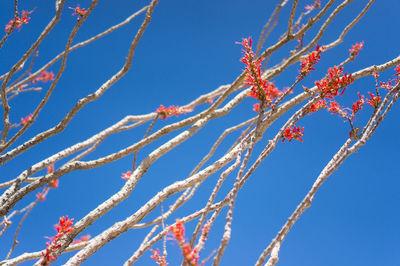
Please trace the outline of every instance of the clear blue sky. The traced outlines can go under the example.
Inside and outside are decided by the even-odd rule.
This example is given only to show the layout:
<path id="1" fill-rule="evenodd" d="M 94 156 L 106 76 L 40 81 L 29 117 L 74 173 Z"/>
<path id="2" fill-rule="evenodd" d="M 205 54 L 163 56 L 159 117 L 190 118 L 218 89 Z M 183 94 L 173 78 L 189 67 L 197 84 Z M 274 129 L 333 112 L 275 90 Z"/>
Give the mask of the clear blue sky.
<path id="1" fill-rule="evenodd" d="M 223 84 L 229 84 L 242 72 L 241 47 L 234 43 L 244 37 L 252 36 L 255 40 L 278 1 L 161 1 L 154 11 L 153 19 L 137 48 L 131 70 L 96 102 L 88 104 L 71 122 L 65 131 L 23 154 L 0 169 L 0 178 L 13 178 L 32 164 L 89 137 L 130 114 L 145 114 L 153 111 L 160 105 L 183 105 Z M 368 143 L 352 156 L 333 174 L 316 195 L 314 202 L 290 232 L 281 249 L 279 265 L 400 265 L 399 186 L 400 171 L 396 163 L 399 154 L 398 121 L 400 109 L 397 104 Z M 349 129 L 344 121 L 323 111 L 301 120 L 297 125 L 305 127 L 304 142 L 280 143 L 239 193 L 235 208 L 231 241 L 220 265 L 253 265 L 261 252 L 270 242 L 307 192 L 324 166 L 347 138 Z M 54 234 L 53 226 L 60 216 L 67 215 L 78 220 L 121 188 L 124 181 L 119 176 L 130 169 L 132 157 L 129 156 L 106 166 L 88 171 L 76 171 L 60 178 L 60 187 L 50 192 L 47 199 L 36 207 L 27 219 L 19 235 L 20 242 L 12 256 L 45 248 L 46 237 Z M 49 102 L 40 114 L 37 121 L 17 143 L 22 143 L 38 133 L 55 125 L 79 99 L 94 91 L 123 65 L 129 45 L 144 17 L 143 14 L 128 25 L 100 40 L 70 54 L 67 67 Z M 254 116 L 252 109 L 253 99 L 247 99 L 229 115 L 211 122 L 191 139 L 156 162 L 146 174 L 128 199 L 84 232 L 95 235 L 134 212 L 161 188 L 185 177 L 205 154 L 224 128 Z M 380 64 L 399 56 L 398 13 L 400 1 L 377 1 L 337 48 L 324 53 L 316 71 L 301 84 L 310 87 L 316 79 L 320 79 L 329 67 L 342 62 L 348 55 L 348 49 L 356 42 L 364 41 L 365 45 L 356 61 L 346 66 L 347 73 L 375 64 Z M 54 14 L 53 1 L 34 1 L 20 0 L 20 10 L 35 10 L 29 23 L 12 35 L 0 52 L 0 74 L 6 72 L 26 50 Z M 74 43 L 84 40 L 123 20 L 128 16 L 146 5 L 148 1 L 101 1 L 76 36 Z M 137 230 L 125 234 L 108 244 L 88 260 L 84 265 L 120 265 L 135 251 L 147 231 Z M 63 50 L 67 36 L 76 22 L 76 17 L 71 16 L 72 10 L 65 9 L 61 21 L 41 46 L 34 70 Z M 146 130 L 146 126 L 118 134 L 105 141 L 88 159 L 93 159 L 118 150 L 140 139 Z M 363 0 L 351 3 L 329 27 L 320 44 L 325 44 L 335 40 L 344 27 L 367 2 Z M 11 102 L 13 123 L 31 113 L 45 93 L 43 92 L 23 94 Z M 212 176 L 199 190 L 193 203 L 179 211 L 177 215 L 185 215 L 202 207 L 218 176 Z M 375 87 L 372 76 L 354 83 L 346 92 L 341 103 L 348 106 L 356 97 L 358 91 L 365 95 Z M 214 225 L 201 257 L 205 258 L 218 246 L 223 230 L 225 212 Z M 273 80 L 279 88 L 291 86 L 300 67 L 296 64 Z M 272 44 L 286 28 L 290 3 L 281 13 L 280 25 L 276 28 L 266 44 Z M 1 1 L 0 6 L 0 24 L 5 25 L 13 17 L 12 1 Z M 168 241 L 169 265 L 178 265 L 182 256 L 174 241 Z M 7 253 L 17 222 L 0 242 L 0 255 L 3 259 Z M 162 138 L 138 153 L 139 160 L 169 138 Z M 213 158 L 218 158 L 238 135 L 236 134 L 226 140 Z M 67 1 L 67 6 L 89 7 L 90 1 Z M 153 265 L 149 251 L 137 265 Z M 366 107 L 357 121 L 361 123 L 370 115 L 371 109 Z M 272 63 L 280 62 L 286 55 L 287 50 L 270 59 Z M 34 193 L 24 199 L 17 207 L 22 207 L 34 199 Z M 59 258 L 53 265 L 59 265 L 70 257 L 71 253 Z M 380 76 L 385 82 L 395 71 L 390 70 Z M 267 133 L 255 152 L 259 152 L 271 133 Z M 231 187 L 233 176 L 221 192 L 227 192 Z M 299 10 L 312 1 L 299 1 Z M 283 124 L 282 119 L 270 129 L 275 130 Z M 158 208 L 146 221 L 161 213 Z M 166 123 L 159 120 L 155 130 Z M 48 70 L 58 71 L 59 63 Z M 193 229 L 193 222 L 186 227 Z"/>

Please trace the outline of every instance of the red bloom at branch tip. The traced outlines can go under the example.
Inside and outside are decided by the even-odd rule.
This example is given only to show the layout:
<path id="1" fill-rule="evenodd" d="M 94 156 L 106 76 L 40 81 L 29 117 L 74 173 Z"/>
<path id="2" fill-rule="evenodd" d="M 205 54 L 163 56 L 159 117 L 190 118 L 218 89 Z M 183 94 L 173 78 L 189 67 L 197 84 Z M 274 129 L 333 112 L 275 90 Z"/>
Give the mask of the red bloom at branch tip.
<path id="1" fill-rule="evenodd" d="M 21 18 L 19 17 L 18 16 L 13 19 L 9 21 L 5 28 L 5 32 L 9 32 L 11 29 L 13 24 L 15 25 L 14 28 L 15 29 L 19 29 L 19 31 L 23 24 L 28 24 L 30 17 L 27 16 L 34 11 L 22 11 L 22 16 Z"/>
<path id="2" fill-rule="evenodd" d="M 178 219 L 174 225 L 170 226 L 170 230 L 177 241 L 180 248 L 181 248 L 184 259 L 189 265 L 193 266 L 197 266 L 198 262 L 199 256 L 197 248 L 192 249 L 190 245 L 190 244 L 185 242 L 184 234 L 185 230 L 183 225 L 181 221 Z"/>
<path id="3" fill-rule="evenodd" d="M 23 126 L 24 125 L 28 123 L 30 119 L 31 120 L 33 116 L 33 114 L 29 114 L 29 115 L 23 118 L 21 118 L 21 122 Z"/>
<path id="4" fill-rule="evenodd" d="M 282 142 L 284 142 L 286 138 L 290 143 L 292 139 L 298 140 L 302 142 L 304 141 L 300 138 L 305 134 L 303 134 L 304 128 L 296 127 L 294 124 L 291 128 L 287 128 L 284 130 Z"/>
<path id="5" fill-rule="evenodd" d="M 368 93 L 371 98 L 372 99 L 367 99 L 367 103 L 372 107 L 375 109 L 378 108 L 379 105 L 381 101 L 381 97 L 380 96 L 376 96 L 373 94 L 369 92 Z"/>
<path id="6" fill-rule="evenodd" d="M 321 56 L 320 55 L 324 50 L 324 48 L 317 45 L 314 51 L 310 53 L 306 56 L 299 60 L 302 62 L 300 63 L 301 67 L 300 72 L 299 70 L 300 76 L 297 77 L 298 79 L 304 77 L 313 70 L 316 70 L 312 67 L 316 64 L 317 64 L 320 59 Z"/>
<path id="7" fill-rule="evenodd" d="M 78 15 L 77 19 L 78 23 L 80 19 L 81 18 L 85 15 L 87 11 L 86 12 L 85 8 L 80 8 L 79 4 L 78 6 L 74 8 L 70 7 L 68 8 L 74 10 L 74 13 L 71 15 Z"/>
<path id="8" fill-rule="evenodd" d="M 54 74 L 51 70 L 51 72 L 49 72 L 45 70 L 46 71 L 42 71 L 40 75 L 39 75 L 34 78 L 33 77 L 32 83 L 36 83 L 40 81 L 42 82 L 46 82 L 54 80 Z"/>
<path id="9" fill-rule="evenodd" d="M 59 180 L 57 179 L 53 180 L 49 182 L 49 187 L 52 188 L 57 188 L 59 184 Z"/>
<path id="10" fill-rule="evenodd" d="M 342 96 L 347 86 L 351 84 L 354 80 L 351 75 L 352 74 L 343 73 L 343 68 L 341 67 L 334 66 L 333 68 L 329 68 L 328 73 L 321 81 L 317 81 L 315 82 L 316 86 L 322 97 L 332 98 L 338 95 L 339 95 L 339 90 L 343 88 L 343 90 L 341 94 Z"/>
<path id="11" fill-rule="evenodd" d="M 263 102 L 269 103 L 283 93 L 277 89 L 273 82 L 271 82 L 262 79 L 261 64 L 264 59 L 262 58 L 257 59 L 252 49 L 252 41 L 251 37 L 245 38 L 240 43 L 243 47 L 242 51 L 244 55 L 240 61 L 246 65 L 245 70 L 245 84 L 251 86 L 248 96 L 253 97 Z"/>
<path id="12" fill-rule="evenodd" d="M 257 103 L 253 105 L 253 111 L 254 111 L 258 113 L 258 112 L 260 105 L 261 104 Z"/>
<path id="13" fill-rule="evenodd" d="M 352 118 L 354 118 L 355 114 L 363 108 L 365 101 L 365 97 L 360 95 L 360 93 L 358 93 L 359 99 L 360 100 L 358 100 L 352 104 Z"/>
<path id="14" fill-rule="evenodd" d="M 347 118 L 347 112 L 341 108 L 340 109 L 340 105 L 335 101 L 331 101 L 330 104 L 330 108 L 329 106 L 328 111 L 332 112 L 334 114 L 339 114 L 341 117 L 346 118 Z"/>
<path id="15" fill-rule="evenodd" d="M 329 106 L 328 111 L 330 111 L 334 113 L 335 114 L 339 112 L 340 108 L 339 104 L 335 101 L 331 101 L 330 104 L 330 108 Z"/>
<path id="16" fill-rule="evenodd" d="M 44 201 L 45 199 L 45 195 L 39 192 L 36 194 L 36 196 L 40 201 Z"/>
<path id="17" fill-rule="evenodd" d="M 385 83 L 386 82 L 380 82 L 380 87 L 390 91 L 391 89 L 392 91 L 393 87 L 391 83 L 391 80 L 387 80 L 389 81 Z"/>
<path id="18" fill-rule="evenodd" d="M 125 172 L 127 173 L 122 173 L 122 174 L 121 178 L 127 180 L 131 177 L 132 172 L 130 171 Z"/>
<path id="19" fill-rule="evenodd" d="M 397 78 L 400 78 L 400 64 L 398 65 L 397 65 L 395 69 L 396 73 L 395 76 L 397 76 Z"/>
<path id="20" fill-rule="evenodd" d="M 350 54 L 353 58 L 354 57 L 358 55 L 360 50 L 363 48 L 364 42 L 363 40 L 362 42 L 354 44 L 350 50 L 349 48 Z"/>
<path id="21" fill-rule="evenodd" d="M 157 262 L 155 263 L 161 266 L 166 266 L 169 264 L 166 262 L 166 258 L 164 256 L 160 256 L 160 253 L 158 247 L 155 252 L 153 249 L 150 249 L 150 250 L 153 254 L 154 255 L 150 256 L 152 258 Z"/>
<path id="22" fill-rule="evenodd" d="M 313 113 L 319 111 L 319 110 L 324 108 L 328 108 L 327 104 L 325 100 L 324 98 L 324 100 L 320 100 L 312 104 L 307 111 L 308 114 Z"/>
<path id="23" fill-rule="evenodd" d="M 69 219 L 68 216 L 64 216 L 59 218 L 59 224 L 54 225 L 57 232 L 56 236 L 52 237 L 47 237 L 52 241 L 46 243 L 47 248 L 46 249 L 42 254 L 44 262 L 44 263 L 41 264 L 48 265 L 53 261 L 57 259 L 58 258 L 51 255 L 55 250 L 60 248 L 61 244 L 60 246 L 59 240 L 66 234 L 72 231 L 73 229 L 72 224 L 73 226 L 73 219 Z"/>
<path id="24" fill-rule="evenodd" d="M 72 227 L 74 219 L 69 219 L 69 217 L 68 216 L 64 216 L 59 218 L 59 224 L 56 224 L 55 227 L 58 234 L 63 233 L 61 234 L 65 234 L 70 232 L 74 229 Z"/>

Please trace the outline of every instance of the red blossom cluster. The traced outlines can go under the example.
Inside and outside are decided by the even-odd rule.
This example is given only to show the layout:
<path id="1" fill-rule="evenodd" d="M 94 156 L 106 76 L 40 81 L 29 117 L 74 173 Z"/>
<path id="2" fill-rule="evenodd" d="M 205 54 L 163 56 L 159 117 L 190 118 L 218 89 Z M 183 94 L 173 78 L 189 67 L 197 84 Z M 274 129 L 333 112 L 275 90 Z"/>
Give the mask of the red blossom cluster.
<path id="1" fill-rule="evenodd" d="M 339 90 L 343 89 L 341 96 L 344 92 L 346 87 L 351 84 L 354 80 L 351 75 L 352 74 L 343 73 L 343 68 L 341 67 L 334 66 L 333 68 L 329 68 L 328 73 L 328 75 L 320 81 L 316 81 L 315 83 L 320 94 L 322 98 L 332 98 L 338 95 L 339 95 Z"/>
<path id="2" fill-rule="evenodd" d="M 60 217 L 59 222 L 59 224 L 56 224 L 55 227 L 57 232 L 56 236 L 48 238 L 53 241 L 49 242 L 46 243 L 47 248 L 46 249 L 42 254 L 43 258 L 42 265 L 48 265 L 53 261 L 57 259 L 57 257 L 54 257 L 50 254 L 53 252 L 57 249 L 60 248 L 59 240 L 65 235 L 73 230 L 73 219 L 69 219 L 68 216 L 64 216 L 66 217 Z"/>
<path id="3" fill-rule="evenodd" d="M 299 70 L 300 76 L 297 77 L 299 78 L 303 78 L 309 73 L 313 70 L 316 70 L 312 67 L 320 61 L 321 54 L 324 50 L 324 47 L 322 46 L 317 45 L 314 51 L 310 53 L 306 56 L 304 58 L 300 59 L 301 63 L 300 62 L 301 67 L 300 72 Z"/>
<path id="4" fill-rule="evenodd" d="M 372 99 L 367 99 L 367 103 L 372 107 L 375 109 L 378 107 L 381 101 L 381 97 L 380 96 L 376 96 L 373 94 L 369 92 L 368 93 L 371 98 Z"/>
<path id="5" fill-rule="evenodd" d="M 150 257 L 152 258 L 157 262 L 155 263 L 161 266 L 166 266 L 169 264 L 166 262 L 166 258 L 164 256 L 160 256 L 159 248 L 158 250 L 157 248 L 155 252 L 152 248 L 150 251 L 154 254 L 151 256 Z"/>
<path id="6" fill-rule="evenodd" d="M 72 241 L 74 242 L 72 243 L 76 244 L 87 241 L 91 238 L 91 235 L 89 234 L 82 236 L 78 239 Z"/>
<path id="7" fill-rule="evenodd" d="M 36 76 L 32 81 L 32 83 L 36 83 L 40 81 L 42 82 L 46 82 L 54 80 L 54 74 L 51 70 L 51 72 L 46 71 L 42 71 L 40 75 Z"/>
<path id="8" fill-rule="evenodd" d="M 312 10 L 320 8 L 321 4 L 320 0 L 315 0 L 314 4 L 312 5 L 306 5 L 305 8 L 307 10 Z"/>
<path id="9" fill-rule="evenodd" d="M 243 51 L 244 55 L 241 61 L 246 65 L 245 70 L 246 71 L 245 84 L 251 86 L 251 90 L 248 95 L 268 104 L 272 102 L 272 100 L 279 96 L 282 92 L 277 89 L 273 82 L 269 82 L 262 79 L 261 70 L 261 63 L 263 60 L 263 58 L 256 60 L 254 52 L 252 50 L 252 41 L 251 37 L 247 38 L 244 38 L 240 44 L 244 47 Z"/>
<path id="10" fill-rule="evenodd" d="M 302 142 L 304 141 L 300 138 L 303 137 L 304 126 L 303 128 L 297 127 L 294 124 L 290 129 L 290 127 L 285 129 L 284 132 L 282 142 L 284 142 L 286 138 L 290 143 L 292 139 L 298 140 Z"/>
<path id="11" fill-rule="evenodd" d="M 268 82 L 264 84 L 263 89 L 267 98 L 267 102 L 270 102 L 274 99 L 281 95 L 282 93 L 281 91 L 277 89 L 277 88 L 273 82 Z M 256 94 L 253 90 L 248 93 L 249 98 L 250 97 L 252 97 L 260 100 L 259 95 L 257 92 Z"/>
<path id="12" fill-rule="evenodd" d="M 394 75 L 398 77 L 396 78 L 400 78 L 400 64 L 396 66 L 395 71 L 397 73 Z"/>
<path id="13" fill-rule="evenodd" d="M 121 178 L 127 180 L 131 177 L 132 172 L 130 171 L 125 172 L 127 173 L 122 173 L 122 174 Z"/>
<path id="14" fill-rule="evenodd" d="M 29 114 L 28 116 L 21 118 L 21 124 L 24 125 L 28 123 L 30 119 L 31 120 L 33 116 L 33 114 Z"/>
<path id="15" fill-rule="evenodd" d="M 47 193 L 48 189 L 45 190 L 44 188 L 42 192 L 38 192 L 36 195 L 37 199 L 41 200 L 39 201 L 44 201 L 46 198 Z"/>
<path id="16" fill-rule="evenodd" d="M 74 13 L 71 15 L 78 15 L 77 19 L 78 23 L 81 17 L 82 18 L 85 14 L 87 11 L 86 12 L 85 8 L 80 8 L 79 4 L 78 6 L 74 8 L 70 7 L 68 8 L 74 10 Z"/>
<path id="17" fill-rule="evenodd" d="M 349 49 L 350 52 L 350 56 L 353 57 L 357 56 L 359 53 L 359 52 L 362 48 L 364 44 L 364 41 L 363 41 L 359 43 L 356 43 L 354 46 L 353 44 L 351 49 Z"/>
<path id="18" fill-rule="evenodd" d="M 391 80 L 388 80 L 388 82 L 380 82 L 380 87 L 390 91 L 390 90 L 394 89 L 393 88 Z"/>
<path id="19" fill-rule="evenodd" d="M 313 113 L 319 111 L 321 109 L 326 108 L 328 107 L 326 102 L 324 98 L 323 100 L 320 100 L 312 104 L 309 108 L 307 112 L 308 114 Z"/>
<path id="20" fill-rule="evenodd" d="M 197 266 L 199 257 L 198 251 L 196 247 L 192 250 L 192 249 L 189 243 L 186 243 L 184 236 L 184 232 L 185 230 L 183 225 L 181 221 L 177 220 L 175 224 L 171 226 L 170 225 L 170 230 L 173 234 L 178 243 L 179 247 L 181 248 L 184 259 L 187 264 L 191 266 Z"/>
<path id="21" fill-rule="evenodd" d="M 261 104 L 257 103 L 253 105 L 253 111 L 257 112 L 258 113 L 260 105 Z"/>
<path id="22" fill-rule="evenodd" d="M 164 120 L 168 117 L 175 115 L 177 116 L 181 114 L 185 114 L 193 111 L 193 108 L 183 107 L 175 106 L 171 106 L 167 107 L 167 108 L 162 105 L 160 105 L 160 106 L 155 112 Z"/>
<path id="23" fill-rule="evenodd" d="M 344 118 L 348 118 L 348 114 L 346 110 L 344 110 L 349 108 L 341 108 L 339 104 L 335 101 L 333 99 L 330 103 L 330 106 L 327 110 L 333 114 L 340 114 L 338 115 Z"/>
<path id="24" fill-rule="evenodd" d="M 340 113 L 342 109 L 341 109 L 339 104 L 335 101 L 331 101 L 330 104 L 330 108 L 329 106 L 328 111 L 332 112 L 334 114 Z"/>
<path id="25" fill-rule="evenodd" d="M 388 82 L 380 82 L 380 87 L 390 91 L 391 90 L 393 89 L 392 81 L 389 78 Z M 399 81 L 400 83 L 400 64 L 395 67 L 395 71 L 396 73 L 394 74 L 395 78 L 394 82 L 397 84 Z"/>
<path id="26" fill-rule="evenodd" d="M 326 109 L 334 114 L 338 114 L 342 117 L 350 121 L 354 120 L 357 113 L 364 107 L 365 103 L 368 103 L 371 107 L 376 108 L 380 105 L 381 97 L 375 95 L 368 92 L 371 98 L 372 99 L 367 99 L 363 96 L 358 93 L 359 99 L 360 100 L 358 100 L 352 104 L 352 108 L 351 109 L 347 108 L 341 108 L 339 104 L 335 101 L 333 99 L 330 103 L 330 107 Z M 351 110 L 350 116 L 346 110 L 346 109 Z"/>
<path id="27" fill-rule="evenodd" d="M 17 16 L 13 19 L 9 21 L 5 28 L 5 32 L 9 32 L 11 30 L 13 23 L 15 28 L 16 29 L 20 29 L 23 24 L 28 24 L 30 17 L 27 16 L 30 15 L 31 12 L 27 11 L 22 11 L 22 17 L 20 18 Z"/>
<path id="28" fill-rule="evenodd" d="M 365 103 L 365 97 L 360 95 L 360 93 L 358 93 L 359 99 L 360 100 L 358 100 L 352 104 L 352 113 L 350 118 L 348 119 L 353 120 L 354 120 L 355 116 L 363 107 Z"/>

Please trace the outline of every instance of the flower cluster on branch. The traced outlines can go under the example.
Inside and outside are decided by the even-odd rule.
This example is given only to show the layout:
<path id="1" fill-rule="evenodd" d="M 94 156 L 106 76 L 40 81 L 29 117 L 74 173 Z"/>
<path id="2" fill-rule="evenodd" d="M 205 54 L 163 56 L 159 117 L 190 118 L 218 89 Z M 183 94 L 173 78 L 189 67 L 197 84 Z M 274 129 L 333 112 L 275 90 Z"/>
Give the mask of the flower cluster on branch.
<path id="1" fill-rule="evenodd" d="M 5 28 L 5 32 L 9 32 L 11 29 L 14 24 L 14 29 L 19 29 L 21 28 L 23 24 L 28 24 L 28 23 L 31 18 L 27 16 L 29 16 L 32 12 L 26 11 L 22 11 L 22 17 L 19 17 L 17 16 L 13 19 L 9 21 Z"/>
<path id="2" fill-rule="evenodd" d="M 264 59 L 263 58 L 257 59 L 252 49 L 252 38 L 251 37 L 245 38 L 240 43 L 243 47 L 242 51 L 244 55 L 241 60 L 246 66 L 245 69 L 246 74 L 245 79 L 245 84 L 251 86 L 248 96 L 253 97 L 259 100 L 267 105 L 269 104 L 282 93 L 274 84 L 274 83 L 267 80 L 263 80 L 261 73 L 261 64 Z"/>
<path id="3" fill-rule="evenodd" d="M 48 238 L 52 241 L 46 243 L 47 248 L 46 249 L 42 254 L 43 258 L 42 263 L 42 265 L 48 265 L 52 262 L 58 258 L 51 255 L 55 250 L 60 248 L 61 246 L 59 242 L 62 237 L 73 230 L 73 227 L 72 227 L 74 219 L 69 219 L 68 216 L 63 217 L 65 216 L 59 218 L 59 224 L 56 224 L 55 227 L 57 233 L 54 237 L 50 237 Z"/>

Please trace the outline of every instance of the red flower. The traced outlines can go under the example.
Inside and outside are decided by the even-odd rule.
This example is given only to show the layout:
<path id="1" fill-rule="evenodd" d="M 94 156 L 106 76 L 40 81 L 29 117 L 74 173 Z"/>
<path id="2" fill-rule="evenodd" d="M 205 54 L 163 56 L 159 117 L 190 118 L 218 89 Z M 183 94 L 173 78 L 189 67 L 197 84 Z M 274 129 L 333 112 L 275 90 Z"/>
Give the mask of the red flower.
<path id="1" fill-rule="evenodd" d="M 21 121 L 22 125 L 26 125 L 24 124 L 28 123 L 28 121 L 32 119 L 33 115 L 34 114 L 29 114 L 29 115 L 23 118 L 21 118 Z"/>
<path id="2" fill-rule="evenodd" d="M 340 89 L 343 89 L 341 96 L 344 92 L 346 87 L 351 84 L 354 80 L 351 75 L 346 73 L 344 75 L 343 72 L 343 68 L 339 68 L 335 65 L 334 68 L 329 68 L 328 73 L 328 75 L 320 81 L 316 81 L 315 83 L 322 97 L 333 98 L 333 97 L 338 95 Z M 341 78 L 342 73 L 343 75 Z"/>
<path id="3" fill-rule="evenodd" d="M 330 108 L 328 108 L 328 111 L 330 111 L 334 113 L 335 114 L 339 112 L 340 111 L 340 107 L 338 103 L 334 101 L 331 101 L 330 104 Z"/>
<path id="4" fill-rule="evenodd" d="M 364 41 L 363 41 L 359 43 L 356 43 L 354 46 L 353 44 L 351 49 L 349 49 L 350 53 L 350 56 L 354 57 L 358 55 L 360 50 L 361 50 L 364 44 Z"/>
<path id="5" fill-rule="evenodd" d="M 337 113 L 344 118 L 347 118 L 347 112 L 344 110 L 340 108 L 339 104 L 335 101 L 331 101 L 330 104 L 330 108 L 329 106 L 328 111 L 332 112 L 333 114 L 337 114 Z"/>
<path id="6" fill-rule="evenodd" d="M 395 69 L 396 73 L 395 76 L 400 77 L 400 64 L 398 65 L 397 65 Z"/>
<path id="7" fill-rule="evenodd" d="M 24 24 L 28 24 L 30 17 L 28 17 L 32 11 L 31 12 L 27 11 L 22 11 L 22 16 L 20 19 L 18 16 L 14 18 L 15 19 L 9 21 L 5 28 L 5 32 L 8 32 L 11 28 L 15 21 L 15 29 L 20 29 L 20 27 Z"/>
<path id="8" fill-rule="evenodd" d="M 47 248 L 46 249 L 42 254 L 44 260 L 46 264 L 44 265 L 47 265 L 53 261 L 57 259 L 58 258 L 53 256 L 50 254 L 56 250 L 56 249 L 60 248 L 59 240 L 66 234 L 72 231 L 73 229 L 72 225 L 73 223 L 73 219 L 69 219 L 67 215 L 66 217 L 60 217 L 59 222 L 60 223 L 55 225 L 57 232 L 56 236 L 48 238 L 52 241 L 46 243 Z"/>
<path id="9" fill-rule="evenodd" d="M 352 118 L 354 118 L 355 114 L 363 108 L 365 101 L 364 96 L 361 96 L 359 92 L 358 95 L 360 99 L 353 103 L 352 108 Z"/>
<path id="10" fill-rule="evenodd" d="M 269 82 L 262 79 L 261 68 L 261 63 L 263 60 L 263 58 L 256 60 L 254 52 L 252 50 L 252 40 L 249 36 L 249 38 L 244 38 L 242 42 L 237 44 L 241 44 L 244 48 L 242 51 L 244 55 L 241 60 L 246 66 L 245 69 L 246 74 L 245 79 L 245 84 L 251 86 L 248 96 L 253 97 L 263 102 L 269 103 L 275 98 L 279 96 L 282 92 L 277 89 L 273 82 Z"/>
<path id="11" fill-rule="evenodd" d="M 160 253 L 158 248 L 155 252 L 152 248 L 150 251 L 154 254 L 151 256 L 150 257 L 152 258 L 157 262 L 155 263 L 161 266 L 166 266 L 169 264 L 166 262 L 166 258 L 164 256 L 160 256 Z"/>
<path id="12" fill-rule="evenodd" d="M 122 174 L 121 178 L 127 180 L 131 177 L 132 172 L 130 171 L 125 172 L 127 173 L 122 173 Z"/>
<path id="13" fill-rule="evenodd" d="M 61 234 L 65 234 L 70 232 L 74 229 L 71 227 L 73 224 L 73 220 L 75 219 L 69 219 L 68 216 L 62 217 L 60 217 L 59 222 L 59 224 L 56 224 L 55 227 L 57 231 L 58 234 L 57 235 Z M 56 237 L 57 239 L 57 236 Z"/>
<path id="14" fill-rule="evenodd" d="M 313 113 L 319 111 L 319 110 L 324 108 L 328 108 L 327 104 L 325 100 L 324 98 L 324 100 L 320 100 L 316 102 L 311 105 L 307 112 L 309 113 Z"/>
<path id="15" fill-rule="evenodd" d="M 36 196 L 40 201 L 44 201 L 45 199 L 45 194 L 43 193 L 38 192 L 36 195 Z"/>
<path id="16" fill-rule="evenodd" d="M 253 105 L 253 111 L 257 112 L 257 114 L 260 106 L 259 103 L 257 103 Z"/>
<path id="17" fill-rule="evenodd" d="M 380 82 L 381 89 L 382 88 L 389 90 L 392 90 L 393 88 L 392 83 L 391 85 L 391 80 L 387 80 L 389 81 L 387 83 L 383 82 Z"/>
<path id="18" fill-rule="evenodd" d="M 271 101 L 276 98 L 283 93 L 277 89 L 273 82 L 267 82 L 263 81 L 263 94 L 266 97 L 267 101 Z M 248 94 L 249 97 L 253 97 L 257 99 L 261 100 L 260 97 L 261 97 L 259 93 L 257 91 L 253 90 L 251 90 Z"/>
<path id="19" fill-rule="evenodd" d="M 286 128 L 284 131 L 282 142 L 284 142 L 286 138 L 290 143 L 292 139 L 298 140 L 302 142 L 304 141 L 300 138 L 305 134 L 303 134 L 304 128 L 297 127 L 294 125 L 293 124 L 292 128 Z"/>
<path id="20" fill-rule="evenodd" d="M 57 179 L 53 180 L 49 182 L 49 187 L 52 188 L 57 188 L 59 184 L 59 180 Z"/>
<path id="21" fill-rule="evenodd" d="M 80 8 L 79 4 L 78 6 L 74 8 L 70 7 L 68 8 L 74 10 L 74 13 L 71 15 L 78 15 L 77 21 L 81 20 L 79 19 L 81 18 L 85 15 L 87 11 L 86 12 L 85 8 Z"/>
<path id="22" fill-rule="evenodd" d="M 372 99 L 367 99 L 367 103 L 372 107 L 376 109 L 379 105 L 381 101 L 381 97 L 380 96 L 376 96 L 373 94 L 369 92 L 368 93 L 371 98 Z"/>
<path id="23" fill-rule="evenodd" d="M 180 220 L 177 220 L 175 224 L 175 225 L 170 226 L 170 230 L 173 234 L 179 245 L 182 251 L 182 253 L 184 257 L 185 262 L 192 266 L 197 266 L 198 264 L 199 255 L 197 249 L 198 248 L 191 249 L 190 244 L 186 243 L 185 244 L 184 233 L 185 230 L 183 225 Z"/>
<path id="24" fill-rule="evenodd" d="M 36 76 L 32 81 L 32 83 L 36 83 L 40 81 L 45 82 L 51 81 L 54 80 L 54 74 L 51 70 L 51 72 L 46 71 L 42 71 L 40 75 Z"/>
<path id="25" fill-rule="evenodd" d="M 184 241 L 184 234 L 185 230 L 183 225 L 181 221 L 179 220 L 177 220 L 175 224 L 171 226 L 170 225 L 170 230 L 173 234 L 177 241 Z"/>
<path id="26" fill-rule="evenodd" d="M 300 74 L 297 78 L 305 77 L 307 74 L 313 70 L 316 70 L 312 67 L 316 64 L 317 64 L 320 59 L 320 54 L 323 52 L 324 48 L 317 45 L 314 51 L 310 53 L 305 57 L 299 60 L 301 61 L 300 66 L 301 64 Z"/>

